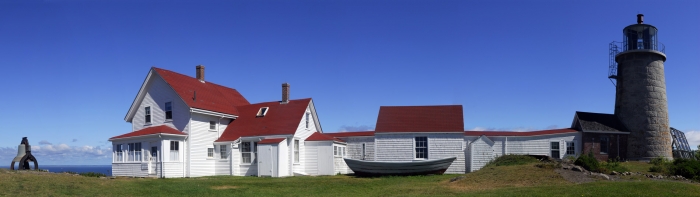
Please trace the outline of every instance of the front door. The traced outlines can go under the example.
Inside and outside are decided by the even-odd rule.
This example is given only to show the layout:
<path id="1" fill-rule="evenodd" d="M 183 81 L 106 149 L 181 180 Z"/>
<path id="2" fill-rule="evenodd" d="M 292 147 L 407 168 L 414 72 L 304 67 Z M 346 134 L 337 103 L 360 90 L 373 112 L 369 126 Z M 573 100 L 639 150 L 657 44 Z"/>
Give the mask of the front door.
<path id="1" fill-rule="evenodd" d="M 259 157 L 257 158 L 258 164 L 258 170 L 259 176 L 274 176 L 275 171 L 274 170 L 276 154 L 276 150 L 277 146 L 269 145 L 259 145 L 258 148 L 258 155 Z"/>
<path id="2" fill-rule="evenodd" d="M 157 161 L 159 160 L 158 153 L 158 147 L 156 146 L 151 147 L 151 148 L 149 160 L 150 165 L 149 166 L 149 174 L 155 174 L 157 171 Z"/>

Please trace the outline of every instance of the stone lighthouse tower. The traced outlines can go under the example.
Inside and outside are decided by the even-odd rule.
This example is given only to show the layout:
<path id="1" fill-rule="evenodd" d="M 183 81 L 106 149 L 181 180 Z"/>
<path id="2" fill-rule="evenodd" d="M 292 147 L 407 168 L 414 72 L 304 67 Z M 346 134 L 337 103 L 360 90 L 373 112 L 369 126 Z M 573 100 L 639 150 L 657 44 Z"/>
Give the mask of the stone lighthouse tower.
<path id="1" fill-rule="evenodd" d="M 658 157 L 672 159 L 672 141 L 670 131 L 664 69 L 664 63 L 666 59 L 664 46 L 658 42 L 657 28 L 648 24 L 643 24 L 643 14 L 637 14 L 637 24 L 629 25 L 623 29 L 623 43 L 612 42 L 610 46 L 611 63 L 609 77 L 616 86 L 615 114 L 622 123 L 629 131 L 627 153 L 627 158 L 631 160 L 648 160 Z"/>

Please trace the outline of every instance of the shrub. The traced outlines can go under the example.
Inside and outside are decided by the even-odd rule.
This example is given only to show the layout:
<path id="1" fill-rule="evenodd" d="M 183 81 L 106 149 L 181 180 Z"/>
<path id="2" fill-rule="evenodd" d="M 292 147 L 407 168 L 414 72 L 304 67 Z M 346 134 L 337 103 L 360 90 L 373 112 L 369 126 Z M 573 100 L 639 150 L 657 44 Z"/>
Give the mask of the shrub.
<path id="1" fill-rule="evenodd" d="M 92 172 L 88 172 L 84 173 L 80 173 L 79 175 L 89 177 L 106 177 L 106 175 L 102 173 Z"/>
<path id="2" fill-rule="evenodd" d="M 587 153 L 589 154 L 584 154 L 577 158 L 577 159 L 574 163 L 574 164 L 582 167 L 590 171 L 598 171 L 598 170 L 600 167 L 600 165 L 596 158 L 594 156 L 592 152 Z"/>
<path id="3" fill-rule="evenodd" d="M 489 162 L 486 166 L 502 166 L 519 165 L 538 162 L 539 161 L 535 158 L 531 156 L 525 155 L 503 155 Z"/>
<path id="4" fill-rule="evenodd" d="M 619 157 L 615 159 L 610 159 L 606 162 L 601 162 L 599 168 L 599 172 L 608 174 L 612 172 L 612 171 L 621 172 L 625 172 L 630 170 L 620 164 Z"/>
<path id="5" fill-rule="evenodd" d="M 655 166 L 650 167 L 649 171 L 652 172 L 654 172 L 666 174 L 670 174 L 670 169 L 673 164 L 672 162 L 667 159 L 662 157 L 657 157 L 659 158 L 655 158 L 650 161 L 650 165 L 651 164 Z"/>
<path id="6" fill-rule="evenodd" d="M 673 161 L 673 162 L 668 169 L 669 169 L 670 174 L 676 175 L 680 175 L 686 178 L 691 179 L 700 180 L 700 161 L 696 160 L 684 159 L 677 159 Z"/>

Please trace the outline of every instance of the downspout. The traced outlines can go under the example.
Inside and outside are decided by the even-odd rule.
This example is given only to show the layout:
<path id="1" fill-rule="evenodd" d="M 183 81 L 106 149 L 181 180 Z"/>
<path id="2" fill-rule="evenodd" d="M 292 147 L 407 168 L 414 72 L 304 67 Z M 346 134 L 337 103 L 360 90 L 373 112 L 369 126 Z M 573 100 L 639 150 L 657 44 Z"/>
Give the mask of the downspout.
<path id="1" fill-rule="evenodd" d="M 160 166 L 159 170 L 161 171 L 161 177 L 159 178 L 164 178 L 163 169 L 163 152 L 164 154 L 163 146 L 163 142 L 162 135 L 160 134 L 158 135 L 160 139 L 160 147 L 161 151 L 159 155 L 160 156 Z M 158 166 L 159 166 L 159 165 L 155 165 Z"/>
<path id="2" fill-rule="evenodd" d="M 185 158 L 187 163 L 187 170 L 186 168 L 187 174 L 186 172 L 188 178 L 189 177 L 191 176 L 191 169 L 190 171 L 191 166 L 191 162 L 189 159 L 189 157 L 191 153 L 191 149 L 189 146 L 189 141 L 186 141 L 187 147 L 187 157 Z M 193 112 L 191 108 L 190 111 L 190 118 L 188 124 L 188 136 L 192 133 L 191 128 L 192 112 Z M 185 162 L 186 161 L 183 161 L 183 166 Z M 184 153 L 183 155 L 185 155 Z M 184 168 L 183 170 L 185 170 Z"/>
<path id="3" fill-rule="evenodd" d="M 184 159 L 182 163 L 183 174 L 183 178 L 184 178 L 186 174 L 185 169 L 185 164 Z M 187 141 L 189 140 L 187 140 L 189 136 L 189 134 L 185 137 L 184 141 L 188 142 Z M 184 150 L 183 152 L 183 158 L 184 156 Z M 184 142 L 183 145 L 185 144 Z"/>

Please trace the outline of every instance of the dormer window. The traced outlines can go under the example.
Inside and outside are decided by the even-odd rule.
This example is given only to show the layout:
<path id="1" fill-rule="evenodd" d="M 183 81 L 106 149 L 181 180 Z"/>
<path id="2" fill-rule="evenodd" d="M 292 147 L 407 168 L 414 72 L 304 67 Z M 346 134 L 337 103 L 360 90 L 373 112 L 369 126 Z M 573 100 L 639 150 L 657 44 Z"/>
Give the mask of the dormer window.
<path id="1" fill-rule="evenodd" d="M 269 108 L 270 107 L 261 107 L 258 112 L 256 116 L 260 117 L 265 116 Z"/>

